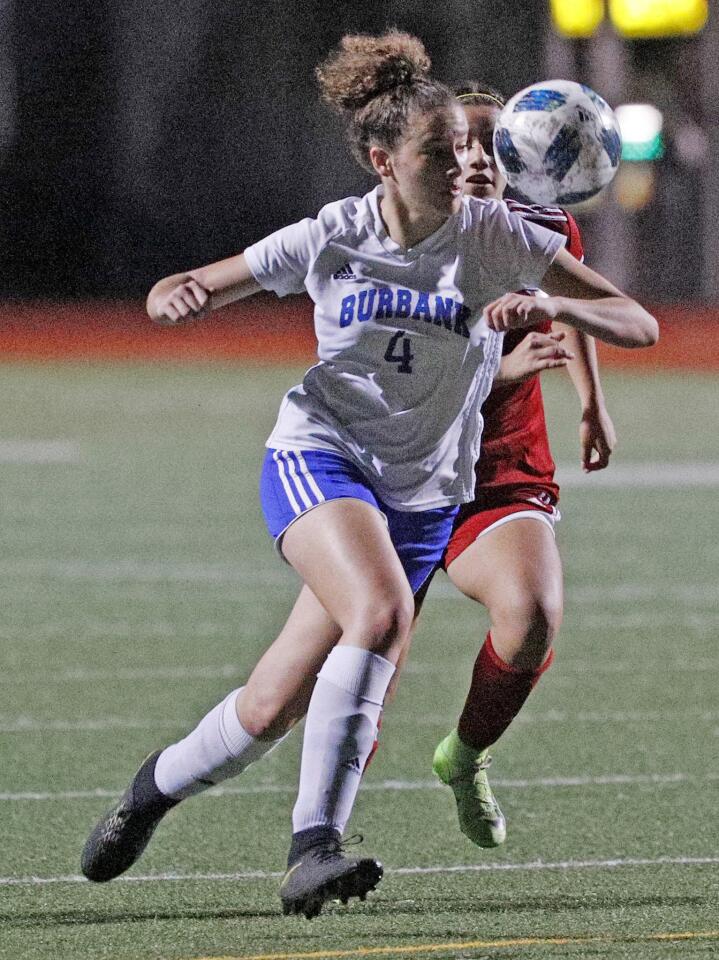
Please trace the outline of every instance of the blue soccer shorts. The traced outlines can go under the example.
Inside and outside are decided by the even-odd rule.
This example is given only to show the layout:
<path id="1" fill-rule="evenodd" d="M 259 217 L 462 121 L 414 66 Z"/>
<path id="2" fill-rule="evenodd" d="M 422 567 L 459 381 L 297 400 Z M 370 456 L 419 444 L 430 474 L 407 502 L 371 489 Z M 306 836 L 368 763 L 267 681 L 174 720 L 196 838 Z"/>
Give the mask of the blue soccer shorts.
<path id="1" fill-rule="evenodd" d="M 283 534 L 296 519 L 326 501 L 344 498 L 363 500 L 378 509 L 385 517 L 392 542 L 414 593 L 420 589 L 440 561 L 449 539 L 458 507 L 451 506 L 416 512 L 399 511 L 385 504 L 374 492 L 366 477 L 355 464 L 338 454 L 324 450 L 288 451 L 269 448 L 266 453 L 260 481 L 260 499 L 268 530 L 280 550 Z"/>

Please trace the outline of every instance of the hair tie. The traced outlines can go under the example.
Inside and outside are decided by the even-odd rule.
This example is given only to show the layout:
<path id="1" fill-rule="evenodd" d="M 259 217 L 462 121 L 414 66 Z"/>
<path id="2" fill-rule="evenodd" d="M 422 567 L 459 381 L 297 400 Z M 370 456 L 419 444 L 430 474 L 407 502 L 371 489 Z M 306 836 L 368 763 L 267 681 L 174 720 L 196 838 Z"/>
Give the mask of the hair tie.
<path id="1" fill-rule="evenodd" d="M 486 101 L 493 102 L 501 108 L 503 108 L 505 104 L 496 97 L 488 93 L 474 92 L 470 92 L 468 93 L 464 93 L 456 96 L 456 99 L 460 101 L 470 98 L 480 98 Z"/>

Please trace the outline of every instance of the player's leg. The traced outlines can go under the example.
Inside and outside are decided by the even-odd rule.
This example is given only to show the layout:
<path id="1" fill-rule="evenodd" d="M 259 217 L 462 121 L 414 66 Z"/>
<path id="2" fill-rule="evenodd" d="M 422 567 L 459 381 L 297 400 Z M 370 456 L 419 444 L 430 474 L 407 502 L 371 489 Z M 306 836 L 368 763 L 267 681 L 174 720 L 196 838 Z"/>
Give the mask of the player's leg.
<path id="1" fill-rule="evenodd" d="M 384 706 L 377 723 L 377 731 L 373 745 L 364 767 L 364 773 L 372 761 L 379 747 L 379 737 L 384 708 L 394 700 L 404 666 L 409 654 L 423 604 L 436 568 L 433 568 L 419 588 L 415 590 L 414 597 L 415 608 L 413 622 L 406 643 L 402 649 L 396 667 L 395 672 L 391 680 L 386 693 Z"/>
<path id="2" fill-rule="evenodd" d="M 326 899 L 365 895 L 382 876 L 381 865 L 371 858 L 344 857 L 340 839 L 350 815 L 365 764 L 373 744 L 387 688 L 409 632 L 414 607 L 411 589 L 382 515 L 374 506 L 354 498 L 329 502 L 300 518 L 285 533 L 283 553 L 343 631 L 340 638 L 319 671 L 306 716 L 298 796 L 293 812 L 293 837 L 288 859 L 288 869 L 280 890 L 285 913 L 300 912 L 310 917 L 318 913 Z"/>
<path id="3" fill-rule="evenodd" d="M 264 653 L 250 675 L 238 698 L 237 709 L 239 719 L 245 729 L 259 739 L 274 742 L 283 737 L 306 713 L 318 673 L 332 648 L 337 644 L 342 631 L 309 588 L 304 584 L 289 617 L 277 638 Z"/>
<path id="4" fill-rule="evenodd" d="M 304 587 L 282 632 L 262 657 L 244 688 L 234 691 L 207 714 L 186 738 L 152 755 L 145 761 L 120 803 L 101 820 L 86 843 L 82 859 L 83 872 L 94 881 L 109 880 L 123 872 L 140 856 L 162 816 L 181 799 L 202 791 L 240 772 L 271 749 L 307 710 L 318 672 L 342 632 L 308 587 Z M 387 529 L 382 520 L 380 527 L 384 537 Z M 374 520 L 376 511 L 370 508 Z"/>
<path id="5" fill-rule="evenodd" d="M 339 636 L 338 628 L 308 589 L 301 596 L 289 625 L 262 663 L 260 673 L 265 676 L 272 665 L 283 681 L 278 688 L 272 675 L 271 688 L 276 691 L 272 704 L 249 697 L 244 716 L 249 728 L 244 728 L 237 709 L 241 691 L 234 691 L 218 704 L 185 739 L 147 758 L 117 807 L 101 820 L 86 843 L 82 859 L 82 869 L 91 880 L 108 880 L 122 872 L 139 856 L 160 819 L 178 801 L 242 770 L 247 764 L 268 750 L 297 712 L 297 701 L 305 698 L 299 709 L 306 707 L 308 685 Z M 335 455 L 308 452 L 306 460 L 301 454 L 268 450 L 262 474 L 261 493 L 263 508 L 271 535 L 279 541 L 291 525 L 307 511 L 337 496 L 355 495 L 374 499 L 348 472 L 348 462 Z M 297 669 L 292 673 L 285 669 L 282 656 L 296 644 L 292 665 Z"/>
<path id="6" fill-rule="evenodd" d="M 253 762 L 268 753 L 306 712 L 317 672 L 339 637 L 338 627 L 306 586 L 300 593 L 281 633 L 261 659 L 246 686 L 234 691 L 212 709 L 184 739 L 150 755 L 145 761 L 117 805 L 103 817 L 89 837 L 82 854 L 82 870 L 88 878 L 97 882 L 109 881 L 126 870 L 139 858 L 163 816 L 182 799 L 201 792 L 241 772 Z"/>
<path id="7" fill-rule="evenodd" d="M 340 521 L 340 509 L 316 511 L 315 523 L 321 524 L 309 550 L 326 549 L 335 580 L 314 580 L 314 564 L 300 572 L 343 629 L 343 636 L 320 671 L 307 714 L 298 800 L 293 811 L 294 836 L 281 893 L 285 910 L 314 915 L 329 897 L 361 895 L 377 881 L 381 868 L 375 860 L 354 861 L 353 872 L 324 884 L 320 878 L 330 855 L 336 861 L 325 869 L 342 868 L 339 844 L 377 728 L 390 677 L 381 664 L 398 664 L 406 654 L 416 603 L 444 551 L 457 509 L 447 508 L 416 513 L 401 512 L 378 503 L 384 515 L 368 511 L 366 503 L 348 502 Z M 289 528 L 295 537 L 282 545 L 286 555 L 298 569 L 307 562 L 307 543 L 299 529 Z M 399 569 L 407 587 L 406 604 L 398 608 Z M 306 532 L 313 521 L 312 513 L 302 520 Z"/>
<path id="8" fill-rule="evenodd" d="M 237 720 L 228 700 L 224 705 L 224 741 L 217 738 L 217 708 L 183 741 L 170 747 L 160 756 L 163 789 L 174 797 L 188 796 L 239 772 L 273 746 L 306 713 L 318 673 L 332 648 L 340 637 L 340 629 L 308 587 L 304 586 L 282 632 L 261 658 L 244 687 L 231 695 L 236 704 Z M 238 745 L 229 755 L 225 746 L 228 728 L 237 732 L 234 742 Z M 399 656 L 404 661 L 408 643 Z"/>
<path id="9" fill-rule="evenodd" d="M 475 674 L 460 721 L 460 732 L 474 747 L 483 748 L 495 742 L 507 727 L 520 708 L 545 667 L 561 623 L 563 608 L 563 588 L 562 567 L 551 524 L 544 513 L 536 512 L 532 518 L 519 513 L 483 534 L 449 565 L 448 574 L 456 586 L 467 596 L 481 603 L 487 608 L 490 619 L 490 637 L 486 640 L 475 665 Z M 492 682 L 502 685 L 502 694 L 492 697 Z"/>
<path id="10" fill-rule="evenodd" d="M 562 619 L 562 569 L 549 516 L 539 511 L 528 516 L 516 513 L 487 530 L 467 546 L 448 566 L 449 577 L 466 595 L 488 607 L 491 628 L 475 662 L 471 686 L 456 730 L 452 731 L 438 747 L 434 759 L 434 771 L 454 789 L 462 831 L 479 846 L 495 846 L 506 838 L 505 822 L 487 779 L 488 748 L 500 737 L 518 713 L 543 671 L 551 664 L 551 648 Z"/>
<path id="11" fill-rule="evenodd" d="M 334 456 L 307 457 L 308 465 L 300 455 L 284 454 L 280 458 L 271 450 L 266 461 L 268 495 L 262 500 L 270 530 L 276 537 L 284 532 L 295 564 L 308 579 L 316 575 L 320 589 L 328 589 L 326 603 L 335 615 L 331 619 L 307 590 L 298 608 L 309 611 L 309 619 L 299 624 L 299 638 L 295 633 L 296 622 L 288 628 L 263 661 L 249 688 L 258 690 L 263 672 L 269 675 L 273 687 L 280 672 L 287 681 L 284 698 L 240 698 L 240 708 L 249 730 L 243 728 L 236 709 L 238 697 L 231 695 L 204 719 L 180 750 L 172 750 L 162 767 L 174 774 L 179 769 L 185 779 L 175 797 L 154 796 L 145 804 L 140 831 L 136 820 L 122 823 L 114 810 L 98 826 L 85 850 L 102 845 L 111 849 L 118 864 L 93 865 L 85 871 L 95 879 L 109 879 L 128 867 L 140 854 L 159 819 L 178 798 L 208 786 L 237 769 L 236 760 L 243 762 L 265 752 L 289 723 L 303 712 L 318 663 L 339 635 L 333 618 L 344 622 L 346 635 L 358 645 L 346 644 L 346 655 L 361 667 L 358 687 L 374 694 L 365 700 L 359 713 L 379 713 L 387 673 L 391 673 L 391 662 L 373 649 L 378 649 L 399 660 L 403 646 L 404 626 L 413 606 L 407 575 L 416 590 L 436 563 L 448 538 L 452 517 L 442 510 L 439 520 L 431 517 L 432 533 L 438 541 L 429 552 L 424 548 L 400 562 L 388 537 L 386 525 L 373 504 L 373 496 L 357 486 L 357 477 L 347 476 L 347 464 Z M 192 770 L 182 772 L 182 761 L 199 742 L 201 760 L 207 768 L 207 732 L 227 748 L 229 729 L 238 724 L 245 757 L 216 757 L 208 776 L 197 779 Z M 322 889 L 319 904 L 334 890 L 341 896 L 364 892 L 377 882 L 379 865 L 368 859 L 338 865 L 353 874 L 332 890 Z M 155 755 L 143 767 L 119 807 L 138 806 L 138 792 L 155 790 Z M 323 514 L 346 518 L 339 524 L 334 520 L 317 528 L 317 557 L 307 547 L 304 535 L 314 524 L 309 498 L 317 493 Z M 333 672 L 342 698 L 353 671 L 335 661 L 346 658 L 344 650 L 322 667 L 322 686 L 331 685 Z M 295 669 L 283 671 L 282 654 L 308 637 L 323 638 L 312 659 L 305 641 Z M 290 473 L 297 495 L 283 505 L 281 487 L 290 487 L 286 474 L 279 482 L 278 473 Z M 337 847 L 338 832 L 332 827 L 332 851 L 334 861 L 341 860 Z M 297 898 L 301 910 L 308 912 L 308 901 Z M 348 509 L 334 510 L 338 496 Z M 307 476 L 318 465 L 325 473 Z M 412 539 L 425 535 L 421 524 Z M 126 849 L 128 845 L 135 848 L 128 860 Z M 361 767 L 359 749 L 354 765 Z M 337 691 L 330 690 L 330 700 L 337 698 Z M 344 799 L 353 797 L 351 785 Z M 351 589 L 346 588 L 348 577 L 353 581 Z M 308 510 L 299 509 L 299 498 Z M 356 549 L 360 543 L 366 555 Z M 351 552 L 351 563 L 344 562 Z M 324 485 L 321 492 L 315 481 Z"/>

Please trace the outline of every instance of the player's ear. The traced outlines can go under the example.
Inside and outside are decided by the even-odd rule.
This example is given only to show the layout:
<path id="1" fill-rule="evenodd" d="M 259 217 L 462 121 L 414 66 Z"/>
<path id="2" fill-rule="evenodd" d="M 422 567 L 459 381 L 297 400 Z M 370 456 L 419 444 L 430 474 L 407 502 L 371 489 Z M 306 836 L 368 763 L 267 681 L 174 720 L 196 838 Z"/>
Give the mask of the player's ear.
<path id="1" fill-rule="evenodd" d="M 370 160 L 375 171 L 382 177 L 391 177 L 393 174 L 393 170 L 391 156 L 387 150 L 377 146 L 372 146 L 369 150 L 369 154 Z"/>

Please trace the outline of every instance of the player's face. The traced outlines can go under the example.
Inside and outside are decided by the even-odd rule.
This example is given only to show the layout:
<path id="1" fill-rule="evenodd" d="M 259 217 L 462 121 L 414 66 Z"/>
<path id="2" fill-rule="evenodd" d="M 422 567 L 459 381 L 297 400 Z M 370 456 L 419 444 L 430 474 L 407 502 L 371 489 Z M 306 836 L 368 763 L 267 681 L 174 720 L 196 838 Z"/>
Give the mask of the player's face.
<path id="1" fill-rule="evenodd" d="M 484 199 L 500 199 L 506 186 L 506 181 L 496 165 L 493 149 L 493 135 L 495 123 L 500 111 L 497 106 L 490 104 L 471 104 L 462 106 L 469 126 L 468 147 L 468 169 L 465 180 L 464 190 L 467 195 Z"/>
<path id="2" fill-rule="evenodd" d="M 393 177 L 399 197 L 408 210 L 418 216 L 448 216 L 458 211 L 461 205 L 464 174 L 466 170 L 468 125 L 460 104 L 449 104 L 428 114 L 420 114 L 411 118 L 407 135 L 391 153 Z"/>

